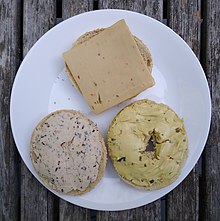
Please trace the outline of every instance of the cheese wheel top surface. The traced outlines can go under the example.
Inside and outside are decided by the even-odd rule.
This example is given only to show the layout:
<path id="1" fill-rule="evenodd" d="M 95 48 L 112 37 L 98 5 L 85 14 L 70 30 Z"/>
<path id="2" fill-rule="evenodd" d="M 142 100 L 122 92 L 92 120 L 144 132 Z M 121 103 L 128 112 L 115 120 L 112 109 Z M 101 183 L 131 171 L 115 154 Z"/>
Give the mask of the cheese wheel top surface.
<path id="1" fill-rule="evenodd" d="M 125 181 L 134 186 L 144 189 L 159 189 L 172 183 L 178 176 L 181 170 L 183 164 L 187 156 L 188 142 L 185 128 L 183 122 L 172 109 L 163 104 L 158 104 L 152 101 L 146 100 L 142 100 L 133 103 L 125 108 L 116 116 L 111 125 L 108 132 L 108 143 L 109 153 L 114 166 L 118 173 Z"/>
<path id="2" fill-rule="evenodd" d="M 106 163 L 106 155 L 104 142 L 96 125 L 79 112 L 75 111 L 61 110 L 50 114 L 41 121 L 36 127 L 32 135 L 31 142 L 30 155 L 35 169 L 40 177 L 45 183 L 49 187 L 59 192 L 67 194 L 73 192 L 73 196 L 87 191 L 99 178 L 100 167 L 104 167 Z"/>

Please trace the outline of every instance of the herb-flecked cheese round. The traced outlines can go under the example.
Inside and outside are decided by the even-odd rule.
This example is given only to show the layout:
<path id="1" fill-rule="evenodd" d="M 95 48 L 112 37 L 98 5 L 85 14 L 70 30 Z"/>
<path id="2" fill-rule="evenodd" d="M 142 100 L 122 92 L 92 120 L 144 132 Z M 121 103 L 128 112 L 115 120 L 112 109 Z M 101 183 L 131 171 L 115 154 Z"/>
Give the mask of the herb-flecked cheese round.
<path id="1" fill-rule="evenodd" d="M 175 181 L 179 175 L 182 167 L 187 156 L 188 148 L 188 142 L 185 128 L 183 122 L 171 108 L 163 104 L 158 104 L 152 101 L 146 99 L 132 103 L 117 114 L 109 128 L 108 135 L 108 144 L 109 154 L 115 168 L 121 178 L 128 183 L 135 187 L 148 190 L 159 189 L 168 185 Z"/>
<path id="2" fill-rule="evenodd" d="M 76 195 L 80 195 L 93 189 L 100 180 L 103 177 L 107 159 L 106 154 L 106 149 L 103 138 L 98 129 L 96 124 L 79 112 L 72 110 L 58 110 L 46 116 L 35 128 L 31 138 L 30 155 L 34 168 L 41 179 L 48 187 L 65 194 Z"/>

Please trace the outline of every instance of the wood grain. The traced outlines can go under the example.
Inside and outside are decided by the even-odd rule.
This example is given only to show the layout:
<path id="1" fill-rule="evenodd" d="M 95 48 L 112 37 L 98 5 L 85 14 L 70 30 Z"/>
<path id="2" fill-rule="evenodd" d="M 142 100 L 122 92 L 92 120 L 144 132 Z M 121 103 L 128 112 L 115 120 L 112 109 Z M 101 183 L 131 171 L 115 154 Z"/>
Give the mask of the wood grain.
<path id="1" fill-rule="evenodd" d="M 52 0 L 24 0 L 23 13 L 23 55 L 25 56 L 30 49 L 37 40 L 45 33 L 51 28 L 55 25 L 56 19 L 56 5 L 54 1 Z"/>
<path id="2" fill-rule="evenodd" d="M 203 2 L 204 15 L 203 18 L 204 19 L 203 34 L 204 43 L 203 48 L 202 59 L 209 85 L 212 99 L 212 119 L 210 131 L 209 136 L 203 155 L 203 171 L 201 199 L 201 220 L 211 220 L 215 221 L 220 219 L 220 21 L 220 0 L 207 1 L 207 0 Z"/>
<path id="3" fill-rule="evenodd" d="M 21 55 L 20 51 L 21 47 L 21 13 L 20 0 L 15 1 L 3 0 L 0 4 L 0 220 L 18 220 L 20 212 L 19 207 L 20 206 L 19 197 L 20 191 L 19 186 L 20 184 L 19 156 L 12 137 L 9 116 L 9 109 L 10 95 L 15 74 L 20 63 Z"/>
<path id="4" fill-rule="evenodd" d="M 128 210 L 117 212 L 107 212 L 98 211 L 97 214 L 97 221 L 103 221 L 101 220 L 112 221 L 125 221 L 136 220 L 143 221 L 141 220 L 156 221 L 161 220 L 161 202 L 162 201 L 158 200 L 150 204 L 140 207 L 136 209 Z M 147 15 L 148 15 L 159 20 L 160 21 L 162 21 L 163 9 L 163 2 L 162 0 L 158 1 L 143 1 L 139 0 L 135 1 L 123 0 L 124 1 L 114 0 L 100 0 L 99 3 L 99 9 L 113 8 L 118 9 L 123 9 L 130 10 L 141 13 Z"/>
<path id="5" fill-rule="evenodd" d="M 166 207 L 167 209 L 167 220 L 187 220 L 185 221 L 192 220 L 199 220 L 199 178 L 197 165 L 182 183 L 178 186 L 171 192 L 167 195 Z"/>
<path id="6" fill-rule="evenodd" d="M 60 200 L 59 216 L 59 220 L 62 221 L 70 221 L 74 220 L 81 221 L 90 221 L 90 210 L 74 205 L 65 201 L 61 199 Z"/>
<path id="7" fill-rule="evenodd" d="M 97 221 L 103 221 L 101 220 L 110 221 L 132 221 L 136 220 L 141 221 L 156 221 L 161 220 L 161 213 L 160 200 L 158 200 L 154 202 L 144 206 L 137 208 L 128 210 L 112 212 L 104 211 L 106 212 L 98 211 L 97 212 Z"/>
<path id="8" fill-rule="evenodd" d="M 71 204 L 63 200 L 60 200 L 59 216 L 60 220 L 60 221 L 64 220 L 63 221 L 73 220 L 82 221 L 90 220 L 90 210 Z M 70 0 L 63 0 L 62 3 L 62 18 L 65 19 L 78 14 L 89 11 L 93 9 L 93 1 L 89 0 L 78 1 Z"/>
<path id="9" fill-rule="evenodd" d="M 99 0 L 99 5 L 98 3 L 99 9 L 120 9 L 129 10 L 141 13 L 147 15 L 156 19 L 160 21 L 162 21 L 163 17 L 163 1 L 161 0 L 152 1 L 142 0 L 138 0 L 134 1 L 130 0 Z"/>
<path id="10" fill-rule="evenodd" d="M 168 0 L 167 3 L 167 17 L 168 26 L 170 27 L 178 34 L 184 39 L 194 52 L 199 59 L 200 54 L 201 38 L 201 25 L 202 21 L 201 16 L 201 5 L 200 0 L 191 1 L 185 0 Z"/>
<path id="11" fill-rule="evenodd" d="M 92 10 L 93 10 L 93 0 L 84 0 L 80 1 L 70 0 L 63 0 L 62 3 L 62 18 L 65 19 L 66 19 L 78 14 Z"/>
<path id="12" fill-rule="evenodd" d="M 201 41 L 200 43 L 201 35 L 201 8 L 200 1 L 198 0 L 195 1 L 179 0 L 172 1 L 168 0 L 167 18 L 168 26 L 170 27 L 184 39 L 192 49 L 199 59 L 200 55 L 200 51 Z M 198 166 L 196 166 L 184 181 L 176 188 L 172 192 L 167 195 L 167 200 L 166 204 L 167 210 L 167 220 L 199 220 L 199 179 Z"/>
<path id="13" fill-rule="evenodd" d="M 23 162 L 21 164 L 21 220 L 56 220 L 56 215 L 54 205 L 56 205 L 54 196 L 47 189 L 41 185 L 29 171 Z M 30 49 L 33 44 L 48 30 L 55 25 L 56 17 L 56 6 L 54 0 L 24 0 L 23 4 L 23 56 L 25 56 Z"/>

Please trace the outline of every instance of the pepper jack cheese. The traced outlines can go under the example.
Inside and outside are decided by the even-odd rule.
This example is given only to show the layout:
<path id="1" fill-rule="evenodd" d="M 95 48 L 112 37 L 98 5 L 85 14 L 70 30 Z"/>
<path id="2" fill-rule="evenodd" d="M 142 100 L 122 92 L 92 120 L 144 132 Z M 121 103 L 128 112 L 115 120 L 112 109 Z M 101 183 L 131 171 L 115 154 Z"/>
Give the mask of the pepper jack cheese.
<path id="1" fill-rule="evenodd" d="M 135 41 L 124 20 L 120 20 L 109 28 L 107 28 L 92 38 L 86 41 L 82 44 L 77 45 L 73 47 L 68 51 L 63 54 L 66 65 L 75 83 L 89 105 L 93 109 L 94 113 L 98 114 L 120 103 L 137 95 L 146 89 L 154 85 L 154 80 L 151 75 L 149 70 L 143 59 Z"/>

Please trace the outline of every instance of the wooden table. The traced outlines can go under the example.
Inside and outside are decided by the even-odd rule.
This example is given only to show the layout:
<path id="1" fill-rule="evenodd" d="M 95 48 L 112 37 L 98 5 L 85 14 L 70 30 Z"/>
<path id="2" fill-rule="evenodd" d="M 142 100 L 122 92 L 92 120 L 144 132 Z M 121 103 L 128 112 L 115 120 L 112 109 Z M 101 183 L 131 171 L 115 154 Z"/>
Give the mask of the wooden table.
<path id="1" fill-rule="evenodd" d="M 75 220 L 79 221 L 96 220 L 116 220 L 120 221 L 127 220 L 175 220 L 197 220 L 214 221 L 220 220 L 220 119 L 220 23 L 220 0 L 205 0 L 201 1 L 195 0 L 134 0 L 101 0 L 97 1 L 87 0 L 15 0 L 0 0 L 0 7 L 0 132 L 0 220 L 23 220 L 27 221 L 32 220 L 54 221 L 59 220 Z M 210 88 L 212 100 L 212 122 L 209 137 L 205 149 L 199 162 L 184 181 L 175 189 L 164 197 L 148 205 L 135 209 L 118 212 L 110 212 L 94 211 L 69 204 L 55 196 L 40 184 L 30 173 L 21 159 L 14 143 L 10 127 L 9 106 L 12 84 L 20 63 L 31 47 L 42 35 L 56 24 L 59 20 L 63 20 L 77 14 L 91 10 L 105 9 L 108 8 L 117 8 L 135 11 L 148 15 L 166 24 L 181 36 L 189 45 L 200 60 L 206 74 Z"/>

